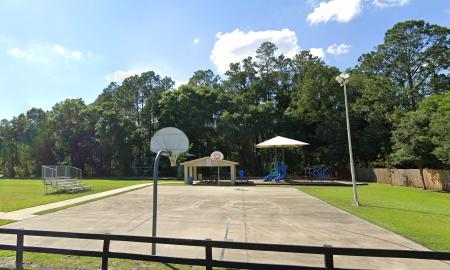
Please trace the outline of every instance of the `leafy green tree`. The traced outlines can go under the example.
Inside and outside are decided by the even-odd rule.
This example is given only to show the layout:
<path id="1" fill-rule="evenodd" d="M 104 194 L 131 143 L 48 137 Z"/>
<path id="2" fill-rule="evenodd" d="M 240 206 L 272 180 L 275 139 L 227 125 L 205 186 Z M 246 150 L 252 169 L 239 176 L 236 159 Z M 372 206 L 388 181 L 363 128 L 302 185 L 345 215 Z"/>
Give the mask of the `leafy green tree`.
<path id="1" fill-rule="evenodd" d="M 52 109 L 50 119 L 52 125 L 52 129 L 56 132 L 54 133 L 55 141 L 55 151 L 58 162 L 72 164 L 75 166 L 82 167 L 81 164 L 75 163 L 78 159 L 77 155 L 80 150 L 80 144 L 83 140 L 85 135 L 84 131 L 86 118 L 84 112 L 86 105 L 82 99 L 67 99 L 63 102 L 57 103 Z"/>
<path id="2" fill-rule="evenodd" d="M 363 166 L 384 166 L 387 157 L 391 151 L 391 134 L 392 126 L 391 115 L 395 113 L 400 103 L 399 97 L 395 94 L 398 93 L 398 87 L 387 78 L 381 75 L 376 76 L 370 75 L 354 70 L 351 74 L 348 87 L 350 94 L 354 96 L 354 100 L 350 104 L 352 120 L 352 137 L 354 145 L 355 156 L 359 164 Z"/>
<path id="3" fill-rule="evenodd" d="M 447 94 L 440 96 L 432 96 L 426 99 L 421 106 L 428 107 L 433 106 L 433 103 L 435 103 L 435 112 L 432 114 L 430 124 L 430 132 L 432 137 L 431 139 L 435 146 L 433 153 L 440 161 L 448 166 L 450 165 L 450 92 L 447 92 Z"/>
<path id="4" fill-rule="evenodd" d="M 16 173 L 15 172 L 15 159 L 14 155 L 15 151 L 16 139 L 14 135 L 14 130 L 12 125 L 10 121 L 3 119 L 0 123 L 0 150 L 1 150 L 3 165 L 2 163 L 3 173 L 5 177 L 15 177 Z"/>
<path id="5" fill-rule="evenodd" d="M 129 119 L 133 121 L 135 125 L 132 135 L 132 140 L 135 147 L 136 156 L 140 157 L 144 157 L 148 144 L 149 139 L 154 132 L 154 127 L 157 121 L 155 116 L 156 112 L 156 107 L 163 92 L 173 88 L 174 83 L 170 78 L 166 77 L 163 78 L 151 71 L 126 78 L 123 82 L 121 86 L 118 87 L 114 94 L 114 98 L 118 108 L 120 108 L 121 116 Z"/>
<path id="6" fill-rule="evenodd" d="M 26 138 L 29 151 L 29 162 L 31 162 L 32 172 L 33 176 L 39 176 L 41 172 L 41 166 L 45 164 L 56 164 L 56 158 L 53 149 L 55 142 L 49 121 L 48 114 L 41 109 L 33 108 L 26 112 L 27 125 L 26 126 Z"/>
<path id="7" fill-rule="evenodd" d="M 217 122 L 217 113 L 222 107 L 220 103 L 219 91 L 214 88 L 202 85 L 193 87 L 188 84 L 182 86 L 176 90 L 164 93 L 159 104 L 158 122 L 159 128 L 170 126 L 174 126 L 183 130 L 190 139 L 192 146 L 191 151 L 199 156 L 208 155 L 217 147 L 217 134 L 215 129 Z"/>
<path id="8" fill-rule="evenodd" d="M 214 72 L 209 69 L 207 70 L 201 70 L 195 71 L 193 75 L 189 80 L 188 84 L 192 86 L 198 86 L 202 85 L 214 88 L 216 88 L 220 87 L 221 79 L 219 75 L 214 74 Z"/>
<path id="9" fill-rule="evenodd" d="M 261 174 L 267 170 L 270 158 L 268 151 L 255 151 L 255 144 L 277 135 L 300 139 L 312 144 L 298 151 L 287 151 L 286 157 L 290 172 L 302 173 L 304 165 L 323 164 L 339 169 L 348 166 L 348 157 L 343 90 L 334 79 L 341 72 L 335 67 L 329 66 L 306 51 L 300 51 L 291 59 L 279 53 L 275 43 L 263 42 L 254 55 L 231 65 L 223 78 L 209 70 L 197 70 L 188 83 L 175 89 L 173 80 L 150 71 L 127 78 L 121 83 L 110 83 L 92 104 L 86 105 L 82 99 L 68 99 L 58 103 L 48 112 L 34 108 L 23 114 L 0 122 L 0 163 L 4 174 L 13 177 L 38 176 L 42 164 L 69 163 L 82 168 L 87 174 L 101 176 L 139 174 L 135 169 L 136 159 L 150 157 L 149 140 L 157 129 L 167 126 L 175 126 L 186 132 L 192 144 L 191 152 L 199 156 L 207 155 L 214 150 L 221 150 L 228 159 L 237 160 L 249 174 Z M 372 166 L 395 163 L 399 167 L 440 168 L 450 165 L 449 137 L 450 109 L 448 92 L 450 88 L 449 69 L 449 28 L 420 21 L 405 21 L 397 24 L 386 33 L 383 44 L 378 45 L 375 50 L 361 56 L 359 65 L 352 70 L 348 90 L 352 135 L 356 163 L 362 166 Z"/>
<path id="10" fill-rule="evenodd" d="M 429 95 L 448 91 L 448 87 L 443 87 L 449 85 L 450 79 L 448 72 L 450 65 L 450 30 L 446 27 L 427 23 L 421 20 L 412 20 L 398 23 L 386 32 L 383 44 L 378 45 L 374 51 L 362 55 L 359 60 L 360 62 L 359 68 L 363 71 L 385 76 L 391 79 L 396 85 L 400 87 L 402 99 L 402 107 L 408 110 L 417 108 L 420 100 Z"/>
<path id="11" fill-rule="evenodd" d="M 106 104 L 104 104 L 99 110 L 100 117 L 97 122 L 95 128 L 96 137 L 101 147 L 98 158 L 99 162 L 99 174 L 106 175 L 130 175 L 132 172 L 131 168 L 132 164 L 133 156 L 130 150 L 132 147 L 132 143 L 130 135 L 135 124 L 130 120 L 126 118 L 121 118 L 113 109 Z"/>
<path id="12" fill-rule="evenodd" d="M 316 58 L 311 56 L 308 52 L 304 52 L 295 56 L 292 62 L 293 68 L 296 72 L 295 77 L 295 87 L 289 107 L 286 111 L 286 115 L 290 120 L 290 133 L 295 138 L 301 138 L 312 145 L 305 147 L 303 151 L 307 154 L 305 158 L 305 165 L 326 164 L 329 166 L 342 166 L 348 158 L 346 138 L 345 119 L 344 114 L 345 112 L 343 90 L 334 79 L 340 72 L 335 68 L 326 66 L 323 62 Z"/>
<path id="13" fill-rule="evenodd" d="M 434 154 L 435 146 L 432 139 L 432 133 L 430 129 L 430 124 L 439 104 L 439 100 L 440 96 L 433 96 L 424 100 L 416 111 L 411 111 L 401 118 L 400 123 L 394 128 L 392 137 L 393 143 L 393 151 L 391 155 L 394 164 L 399 165 L 414 166 L 420 169 L 424 188 L 427 189 L 423 176 L 423 168 L 428 167 L 435 167 L 439 166 L 439 162 Z M 445 132 L 440 134 L 445 137 Z"/>

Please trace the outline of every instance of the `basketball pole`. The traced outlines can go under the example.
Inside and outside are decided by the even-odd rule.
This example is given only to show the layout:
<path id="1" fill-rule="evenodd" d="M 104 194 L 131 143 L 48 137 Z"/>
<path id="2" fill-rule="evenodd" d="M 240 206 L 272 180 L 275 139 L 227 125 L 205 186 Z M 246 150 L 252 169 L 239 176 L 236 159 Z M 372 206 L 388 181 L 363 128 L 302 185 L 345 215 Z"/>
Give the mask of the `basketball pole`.
<path id="1" fill-rule="evenodd" d="M 157 227 L 157 188 L 158 168 L 160 159 L 162 155 L 169 155 L 172 153 L 169 151 L 163 150 L 159 150 L 157 154 L 154 161 L 153 174 L 153 204 L 152 208 L 153 212 L 152 225 L 152 237 L 156 237 Z M 156 255 L 156 244 L 154 241 L 152 244 L 152 255 Z"/>

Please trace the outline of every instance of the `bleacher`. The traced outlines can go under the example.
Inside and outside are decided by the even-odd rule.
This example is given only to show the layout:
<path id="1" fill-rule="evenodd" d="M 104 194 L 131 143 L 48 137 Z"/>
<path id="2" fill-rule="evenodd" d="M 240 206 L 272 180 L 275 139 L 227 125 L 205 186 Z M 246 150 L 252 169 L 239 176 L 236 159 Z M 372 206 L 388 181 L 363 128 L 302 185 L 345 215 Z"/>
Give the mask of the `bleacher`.
<path id="1" fill-rule="evenodd" d="M 83 184 L 81 181 L 82 174 L 81 169 L 66 165 L 46 165 L 42 167 L 42 176 L 46 189 L 46 193 L 62 192 L 63 193 L 76 193 L 91 190 L 92 188 L 91 186 Z"/>

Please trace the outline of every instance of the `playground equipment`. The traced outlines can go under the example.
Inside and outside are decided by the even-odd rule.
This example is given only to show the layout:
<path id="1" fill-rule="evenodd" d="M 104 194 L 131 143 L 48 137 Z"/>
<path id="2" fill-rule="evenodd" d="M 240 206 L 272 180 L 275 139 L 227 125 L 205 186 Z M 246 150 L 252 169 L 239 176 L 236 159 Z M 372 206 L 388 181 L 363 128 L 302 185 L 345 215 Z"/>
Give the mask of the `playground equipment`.
<path id="1" fill-rule="evenodd" d="M 328 179 L 332 178 L 332 174 L 328 167 L 324 165 L 314 165 L 316 166 L 312 166 L 305 168 L 305 177 L 308 177 L 314 179 L 319 179 L 321 180 Z"/>
<path id="2" fill-rule="evenodd" d="M 281 163 L 280 161 L 278 168 L 277 166 L 277 170 L 272 170 L 272 172 L 268 175 L 264 177 L 264 182 L 269 182 L 267 181 L 275 180 L 275 182 L 278 182 L 285 179 L 287 174 L 287 170 L 286 166 L 282 165 L 284 164 L 284 161 L 282 161 Z"/>
<path id="3" fill-rule="evenodd" d="M 241 181 L 245 180 L 245 177 L 244 170 L 240 169 L 242 170 L 239 170 L 239 178 Z"/>
<path id="4" fill-rule="evenodd" d="M 287 138 L 281 136 L 277 136 L 273 138 L 263 142 L 256 145 L 256 148 L 270 148 L 268 149 L 274 148 L 274 154 L 273 167 L 271 173 L 263 178 L 265 182 L 269 181 L 274 180 L 278 182 L 285 179 L 287 174 L 287 169 L 285 165 L 284 152 L 284 148 L 295 148 L 304 146 L 310 144 L 303 142 Z M 277 148 L 282 148 L 282 158 L 280 163 L 278 163 Z"/>
<path id="5" fill-rule="evenodd" d="M 81 169 L 72 166 L 66 165 L 43 165 L 42 168 L 42 178 L 46 189 L 46 193 L 60 192 L 69 193 L 74 193 L 89 190 L 92 188 L 81 183 L 82 173 Z"/>

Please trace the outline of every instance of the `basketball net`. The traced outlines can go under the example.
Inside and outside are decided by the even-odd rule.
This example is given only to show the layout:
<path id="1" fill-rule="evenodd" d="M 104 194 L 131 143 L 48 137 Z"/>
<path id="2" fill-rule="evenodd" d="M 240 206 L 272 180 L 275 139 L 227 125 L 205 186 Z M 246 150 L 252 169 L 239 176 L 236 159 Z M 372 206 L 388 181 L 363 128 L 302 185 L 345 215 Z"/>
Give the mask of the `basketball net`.
<path id="1" fill-rule="evenodd" d="M 169 158 L 171 166 L 174 167 L 177 165 L 177 160 L 179 156 L 179 154 L 175 154 L 177 155 L 170 155 Z"/>

